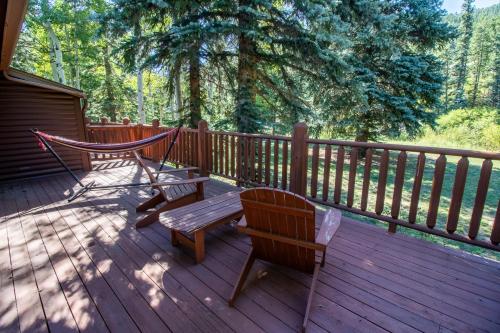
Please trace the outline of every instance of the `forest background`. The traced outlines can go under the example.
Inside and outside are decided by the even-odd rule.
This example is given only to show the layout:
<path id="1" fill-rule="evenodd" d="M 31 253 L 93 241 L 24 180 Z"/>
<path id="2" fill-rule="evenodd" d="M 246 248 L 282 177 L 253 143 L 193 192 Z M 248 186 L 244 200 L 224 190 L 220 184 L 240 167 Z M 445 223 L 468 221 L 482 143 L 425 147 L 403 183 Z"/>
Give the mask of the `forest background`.
<path id="1" fill-rule="evenodd" d="M 200 118 L 206 119 L 212 129 L 251 132 L 289 134 L 294 123 L 306 120 L 314 137 L 380 141 L 402 141 L 433 145 L 494 150 L 500 149 L 500 103 L 499 98 L 500 68 L 500 4 L 475 10 L 473 0 L 465 0 L 460 14 L 446 14 L 440 0 L 328 1 L 216 0 L 212 1 L 112 0 L 31 0 L 12 66 L 84 90 L 90 102 L 86 115 L 96 122 L 101 116 L 117 122 L 126 117 L 137 123 L 148 123 L 157 118 L 162 124 L 175 125 L 182 118 L 187 125 L 194 126 Z"/>

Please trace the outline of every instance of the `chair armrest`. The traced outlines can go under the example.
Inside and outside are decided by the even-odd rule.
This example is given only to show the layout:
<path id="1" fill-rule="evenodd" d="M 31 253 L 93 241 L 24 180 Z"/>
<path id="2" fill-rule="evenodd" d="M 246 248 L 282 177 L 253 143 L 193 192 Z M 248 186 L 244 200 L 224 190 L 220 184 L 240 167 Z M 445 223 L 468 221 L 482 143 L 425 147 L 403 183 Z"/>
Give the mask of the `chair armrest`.
<path id="1" fill-rule="evenodd" d="M 208 177 L 197 177 L 199 178 L 186 179 L 182 179 L 169 181 L 152 183 L 151 186 L 165 186 L 178 185 L 193 184 L 202 183 L 210 180 L 210 178 Z"/>
<path id="2" fill-rule="evenodd" d="M 200 168 L 194 167 L 187 167 L 185 168 L 172 169 L 168 170 L 156 171 L 151 172 L 154 174 L 161 174 L 174 173 L 188 171 L 195 171 L 199 169 Z"/>
<path id="3" fill-rule="evenodd" d="M 336 209 L 330 209 L 325 214 L 319 231 L 316 238 L 316 243 L 318 243 L 327 246 L 333 237 L 337 230 L 340 225 L 341 217 L 341 211 Z"/>

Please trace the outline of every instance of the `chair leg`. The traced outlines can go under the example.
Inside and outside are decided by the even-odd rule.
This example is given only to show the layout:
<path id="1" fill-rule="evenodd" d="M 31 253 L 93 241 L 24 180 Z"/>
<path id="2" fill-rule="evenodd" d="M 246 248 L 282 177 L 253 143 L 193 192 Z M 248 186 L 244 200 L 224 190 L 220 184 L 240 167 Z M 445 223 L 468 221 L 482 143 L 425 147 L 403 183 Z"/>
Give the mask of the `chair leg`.
<path id="1" fill-rule="evenodd" d="M 323 251 L 322 256 L 321 265 L 319 266 L 324 267 L 325 263 L 326 251 L 327 250 Z"/>
<path id="2" fill-rule="evenodd" d="M 253 247 L 252 249 L 248 255 L 237 282 L 233 290 L 231 297 L 228 302 L 230 307 L 234 306 L 234 303 L 240 292 L 248 275 L 255 260 L 255 255 Z"/>
<path id="3" fill-rule="evenodd" d="M 306 330 L 307 325 L 310 312 L 311 304 L 312 304 L 312 300 L 315 290 L 320 268 L 320 263 L 316 263 L 314 269 L 312 281 L 311 285 L 307 302 L 305 314 L 302 328 L 302 332 L 305 332 Z"/>

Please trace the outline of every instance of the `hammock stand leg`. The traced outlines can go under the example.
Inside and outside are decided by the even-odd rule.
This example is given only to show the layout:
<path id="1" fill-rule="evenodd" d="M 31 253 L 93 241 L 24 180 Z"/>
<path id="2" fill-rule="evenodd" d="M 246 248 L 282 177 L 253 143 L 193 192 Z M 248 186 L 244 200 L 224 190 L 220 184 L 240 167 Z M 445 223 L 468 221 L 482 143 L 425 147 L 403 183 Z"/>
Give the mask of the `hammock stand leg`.
<path id="1" fill-rule="evenodd" d="M 173 147 L 176 142 L 179 132 L 183 125 L 182 126 L 182 121 L 181 121 L 174 136 L 172 141 L 169 146 L 161 164 L 158 170 L 158 171 L 162 171 L 163 168 Z M 155 195 L 155 192 L 153 188 L 151 191 L 151 196 Z M 156 174 L 156 181 L 158 181 L 159 174 Z"/>
<path id="2" fill-rule="evenodd" d="M 81 189 L 74 194 L 69 198 L 68 197 L 68 202 L 70 202 L 74 200 L 78 197 L 82 195 L 86 192 L 89 191 L 94 184 L 94 180 L 85 186 L 82 182 L 62 159 L 57 153 L 44 138 L 38 135 L 36 136 L 41 140 L 43 144 L 49 151 L 57 160 L 61 165 L 81 187 Z M 33 130 L 32 133 L 36 134 Z"/>
<path id="3" fill-rule="evenodd" d="M 172 149 L 174 144 L 175 144 L 179 133 L 182 126 L 182 122 L 178 127 L 173 139 L 169 146 L 165 155 L 158 171 L 162 171 L 164 164 L 165 164 Z M 159 174 L 156 175 L 156 180 L 158 180 L 158 178 Z"/>

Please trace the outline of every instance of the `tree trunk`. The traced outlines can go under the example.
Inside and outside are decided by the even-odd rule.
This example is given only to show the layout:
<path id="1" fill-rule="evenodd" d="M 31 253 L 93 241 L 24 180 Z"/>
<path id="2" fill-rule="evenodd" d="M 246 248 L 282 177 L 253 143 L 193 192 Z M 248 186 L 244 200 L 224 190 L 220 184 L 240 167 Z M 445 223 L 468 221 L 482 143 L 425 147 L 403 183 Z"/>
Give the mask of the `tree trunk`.
<path id="1" fill-rule="evenodd" d="M 238 131 L 250 133 L 258 131 L 256 103 L 256 88 L 257 68 L 256 43 L 250 33 L 254 28 L 255 23 L 250 16 L 250 15 L 243 11 L 238 14 L 238 22 L 240 31 L 239 38 L 239 53 L 237 79 L 238 85 L 235 118 Z M 253 0 L 240 0 L 239 7 L 252 6 Z"/>
<path id="2" fill-rule="evenodd" d="M 194 47 L 189 59 L 190 71 L 190 115 L 189 119 L 191 128 L 197 128 L 197 124 L 201 119 L 201 107 L 200 80 L 200 64 L 199 43 L 197 42 Z"/>
<path id="3" fill-rule="evenodd" d="M 176 119 L 183 120 L 183 104 L 182 100 L 181 81 L 181 61 L 177 60 L 175 64 L 174 73 L 173 72 L 174 78 L 174 88 L 175 100 L 176 110 L 175 115 Z"/>
<path id="4" fill-rule="evenodd" d="M 63 64 L 63 57 L 60 42 L 51 25 L 49 22 L 43 24 L 45 28 L 49 38 L 50 58 L 50 62 L 54 81 L 58 82 L 62 84 L 66 84 L 66 82 Z"/>
<path id="5" fill-rule="evenodd" d="M 472 107 L 475 107 L 476 105 L 477 98 L 479 86 L 479 82 L 481 75 L 482 67 L 483 63 L 484 43 L 484 39 L 480 37 L 479 46 L 479 53 L 476 65 L 474 76 L 474 81 L 472 95 L 472 102 L 471 100 Z"/>
<path id="6" fill-rule="evenodd" d="M 81 90 L 80 81 L 79 55 L 78 34 L 77 35 L 78 24 L 77 19 L 76 19 L 78 11 L 77 6 L 77 1 L 73 1 L 73 11 L 75 16 L 73 34 L 73 38 L 74 60 L 74 77 L 73 75 L 74 83 L 74 87 Z"/>
<path id="7" fill-rule="evenodd" d="M 466 101 L 464 91 L 465 84 L 467 79 L 467 65 L 472 34 L 473 20 L 473 0 L 465 0 L 463 7 L 461 27 L 462 27 L 462 34 L 459 46 L 461 52 L 460 54 L 456 72 L 456 82 L 455 105 L 457 107 L 462 107 L 466 105 Z"/>
<path id="8" fill-rule="evenodd" d="M 110 54 L 110 50 L 109 43 L 105 42 L 103 58 L 105 70 L 105 76 L 106 100 L 104 109 L 106 115 L 110 118 L 112 122 L 116 122 L 117 118 L 116 109 L 117 111 L 114 88 L 113 83 L 113 74 L 111 62 L 109 60 Z"/>
<path id="9" fill-rule="evenodd" d="M 490 100 L 491 105 L 496 108 L 500 108 L 500 34 L 494 34 L 495 42 L 494 40 L 495 46 L 494 45 L 495 54 L 495 58 L 493 66 L 494 76 L 493 81 L 491 85 Z"/>
<path id="10" fill-rule="evenodd" d="M 139 118 L 139 123 L 143 125 L 146 121 L 146 118 L 144 110 L 144 103 L 143 80 L 143 72 L 141 67 L 140 50 L 136 56 L 137 78 L 137 111 Z M 134 37 L 139 38 L 142 34 L 140 23 L 139 19 L 134 26 Z"/>
<path id="11" fill-rule="evenodd" d="M 138 69 L 137 74 L 137 110 L 139 117 L 139 122 L 140 124 L 144 124 L 146 122 L 144 109 L 143 106 L 144 93 L 143 92 L 143 74 L 142 69 Z"/>

